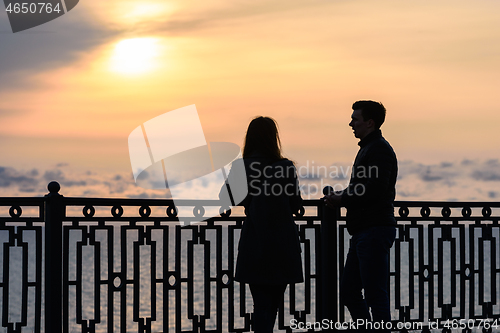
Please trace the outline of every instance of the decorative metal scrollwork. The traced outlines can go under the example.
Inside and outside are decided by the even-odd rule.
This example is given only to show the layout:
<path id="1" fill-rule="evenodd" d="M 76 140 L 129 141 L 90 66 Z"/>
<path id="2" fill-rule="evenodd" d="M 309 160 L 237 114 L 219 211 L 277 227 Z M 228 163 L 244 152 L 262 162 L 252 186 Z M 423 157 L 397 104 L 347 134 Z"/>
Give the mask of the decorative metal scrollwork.
<path id="1" fill-rule="evenodd" d="M 148 206 L 141 206 L 139 209 L 139 213 L 141 217 L 146 218 L 150 216 L 151 214 L 151 208 Z"/>
<path id="2" fill-rule="evenodd" d="M 443 207 L 441 211 L 442 216 L 445 218 L 447 218 L 451 216 L 451 209 L 448 207 Z"/>
<path id="3" fill-rule="evenodd" d="M 228 207 L 221 207 L 219 210 L 220 216 L 226 218 L 228 218 L 231 214 L 231 209 Z"/>
<path id="4" fill-rule="evenodd" d="M 469 218 L 471 216 L 472 212 L 471 208 L 469 206 L 465 206 L 463 207 L 461 212 L 463 217 Z"/>
<path id="5" fill-rule="evenodd" d="M 401 206 L 399 210 L 399 214 L 400 216 L 405 218 L 408 217 L 409 213 L 409 211 L 408 207 Z"/>
<path id="6" fill-rule="evenodd" d="M 171 205 L 167 207 L 166 212 L 167 216 L 173 218 L 177 217 L 178 215 L 178 211 L 177 207 L 174 206 L 176 205 Z"/>
<path id="7" fill-rule="evenodd" d="M 122 216 L 124 211 L 122 206 L 113 206 L 111 209 L 111 213 L 113 216 L 113 217 L 117 218 Z"/>
<path id="8" fill-rule="evenodd" d="M 422 217 L 427 218 L 430 216 L 431 211 L 429 207 L 425 206 L 421 208 L 420 213 Z"/>
<path id="9" fill-rule="evenodd" d="M 19 218 L 22 214 L 22 208 L 20 206 L 16 205 L 12 206 L 11 206 L 9 210 L 9 215 L 14 218 Z"/>
<path id="10" fill-rule="evenodd" d="M 492 211 L 490 207 L 486 206 L 484 208 L 483 206 L 482 213 L 483 217 L 490 217 L 492 213 Z"/>
<path id="11" fill-rule="evenodd" d="M 85 205 L 82 211 L 83 215 L 87 218 L 90 218 L 94 216 L 95 214 L 95 210 L 94 206 L 90 205 Z"/>
<path id="12" fill-rule="evenodd" d="M 193 213 L 194 217 L 199 218 L 204 216 L 205 212 L 205 208 L 203 206 L 199 205 L 198 205 L 193 208 Z"/>
<path id="13" fill-rule="evenodd" d="M 305 209 L 302 205 L 295 214 L 296 217 L 300 217 L 299 218 L 304 216 L 305 212 Z"/>
<path id="14" fill-rule="evenodd" d="M 59 198 L 61 205 L 47 207 L 43 197 L 37 204 L 35 198 L 17 198 L 3 201 L 4 213 L 0 218 L 0 229 L 3 239 L 3 275 L 10 278 L 0 280 L 0 292 L 9 299 L 0 305 L 0 319 L 7 332 L 28 331 L 38 333 L 43 331 L 41 315 L 47 309 L 42 302 L 43 287 L 52 284 L 50 280 L 44 280 L 42 266 L 44 250 L 43 226 L 57 224 L 43 214 L 49 212 L 61 214 L 62 263 L 61 270 L 64 310 L 55 312 L 64 316 L 64 331 L 80 330 L 85 332 L 118 331 L 165 332 L 170 329 L 202 332 L 251 332 L 252 308 L 248 306 L 248 287 L 234 279 L 239 238 L 245 217 L 231 212 L 231 207 L 219 207 L 220 203 L 186 200 L 177 207 L 170 201 L 150 199 L 67 198 Z M 412 202 L 396 202 L 397 237 L 390 251 L 391 311 L 411 322 L 442 322 L 447 319 L 465 318 L 472 312 L 475 318 L 498 318 L 498 295 L 491 290 L 499 290 L 500 268 L 498 262 L 500 204 L 495 202 Z M 279 314 L 280 329 L 290 331 L 289 318 L 312 322 L 320 317 L 325 262 L 342 271 L 350 238 L 346 225 L 345 209 L 340 209 L 326 225 L 320 200 L 304 200 L 304 206 L 294 213 L 302 254 L 305 283 L 288 285 L 285 300 Z M 11 305 L 13 290 L 22 289 L 19 299 L 28 299 L 26 307 Z M 6 307 L 20 318 L 29 318 L 21 324 L 11 323 L 11 316 L 5 319 Z M 338 252 L 323 262 L 325 241 Z M 336 308 L 337 322 L 345 322 L 348 312 L 343 308 Z M 175 218 L 192 223 L 187 228 L 170 222 Z M 325 282 L 339 290 L 338 276 Z M 323 237 L 331 225 L 336 233 L 333 238 Z M 51 198 L 57 199 L 56 184 L 51 184 Z M 131 211 L 141 216 L 123 216 Z M 424 325 L 421 332 L 431 332 Z M 23 260 L 17 259 L 22 251 Z M 219 210 L 220 216 L 211 213 Z"/>

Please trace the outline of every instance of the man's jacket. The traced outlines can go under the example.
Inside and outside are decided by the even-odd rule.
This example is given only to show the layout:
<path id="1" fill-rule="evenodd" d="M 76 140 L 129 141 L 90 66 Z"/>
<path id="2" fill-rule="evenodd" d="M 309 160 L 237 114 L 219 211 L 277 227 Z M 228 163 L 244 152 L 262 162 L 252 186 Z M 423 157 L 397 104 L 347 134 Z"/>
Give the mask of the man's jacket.
<path id="1" fill-rule="evenodd" d="M 348 232 L 352 235 L 364 229 L 375 226 L 380 226 L 395 225 L 394 211 L 395 187 L 398 169 L 396 156 L 390 144 L 383 138 L 380 130 L 376 130 L 369 134 L 358 143 L 360 147 L 353 166 L 350 182 L 347 188 L 343 191 L 341 204 L 347 208 L 347 226 Z"/>

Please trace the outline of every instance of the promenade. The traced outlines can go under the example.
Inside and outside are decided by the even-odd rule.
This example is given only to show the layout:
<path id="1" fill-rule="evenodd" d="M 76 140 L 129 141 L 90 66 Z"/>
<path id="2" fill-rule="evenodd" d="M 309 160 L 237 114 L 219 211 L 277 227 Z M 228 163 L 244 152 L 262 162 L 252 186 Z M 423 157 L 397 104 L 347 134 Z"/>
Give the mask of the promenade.
<path id="1" fill-rule="evenodd" d="M 214 201 L 187 200 L 183 202 L 155 199 L 74 198 L 65 196 L 58 183 L 51 182 L 46 197 L 0 198 L 0 257 L 2 261 L 0 277 L 0 332 L 251 332 L 252 303 L 248 287 L 233 280 L 234 267 L 240 230 L 245 217 L 243 207 L 237 207 L 231 211 Z M 493 332 L 500 330 L 500 202 L 456 202 L 396 201 L 395 211 L 398 224 L 396 240 L 391 250 L 390 291 L 393 329 L 403 331 L 416 329 L 420 331 L 452 329 Z M 280 310 L 277 327 L 282 332 L 328 331 L 332 329 L 347 329 L 350 318 L 338 300 L 338 284 L 347 250 L 349 237 L 345 227 L 345 210 L 341 208 L 336 211 L 326 208 L 321 200 L 305 200 L 303 208 L 295 215 L 302 248 L 305 282 L 287 287 L 284 304 Z M 203 221 L 205 213 L 216 208 L 220 214 Z"/>

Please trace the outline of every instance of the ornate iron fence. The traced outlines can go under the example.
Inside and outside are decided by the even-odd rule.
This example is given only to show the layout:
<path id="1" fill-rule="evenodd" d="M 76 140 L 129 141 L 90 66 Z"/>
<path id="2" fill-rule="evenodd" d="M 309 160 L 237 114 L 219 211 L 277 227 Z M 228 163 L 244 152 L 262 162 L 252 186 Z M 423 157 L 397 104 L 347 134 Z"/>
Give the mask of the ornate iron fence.
<path id="1" fill-rule="evenodd" d="M 232 280 L 240 230 L 245 217 L 241 206 L 231 211 L 219 211 L 218 201 L 184 201 L 175 208 L 170 200 L 130 199 L 66 198 L 59 194 L 59 185 L 54 182 L 48 185 L 50 193 L 43 198 L 0 198 L 0 248 L 2 260 L 0 278 L 2 329 L 6 332 L 245 332 L 251 331 L 252 305 L 248 287 Z M 446 202 L 396 202 L 398 232 L 391 254 L 390 291 L 394 330 L 447 328 L 484 328 L 489 332 L 500 327 L 500 257 L 498 253 L 500 234 L 500 203 Z M 348 246 L 344 208 L 334 211 L 325 208 L 320 200 L 306 200 L 296 219 L 303 251 L 304 283 L 288 286 L 278 320 L 278 329 L 289 332 L 327 331 L 349 321 L 349 316 L 338 300 L 338 277 L 341 273 Z M 216 210 L 219 215 L 200 222 L 208 209 Z"/>

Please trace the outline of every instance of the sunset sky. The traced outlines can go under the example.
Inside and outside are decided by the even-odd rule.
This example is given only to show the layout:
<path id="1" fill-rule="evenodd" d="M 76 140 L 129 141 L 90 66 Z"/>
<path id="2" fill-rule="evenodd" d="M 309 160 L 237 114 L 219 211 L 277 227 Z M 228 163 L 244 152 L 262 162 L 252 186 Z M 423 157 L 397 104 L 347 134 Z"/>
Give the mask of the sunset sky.
<path id="1" fill-rule="evenodd" d="M 64 195 L 162 197 L 135 187 L 127 147 L 127 136 L 140 124 L 161 114 L 192 104 L 196 105 L 207 141 L 227 141 L 241 145 L 249 120 L 258 115 L 273 116 L 278 122 L 285 154 L 299 165 L 351 165 L 357 150 L 357 142 L 348 126 L 353 101 L 371 99 L 383 102 L 388 112 L 382 132 L 395 149 L 400 163 L 399 200 L 498 200 L 500 196 L 499 127 L 500 117 L 500 2 L 495 0 L 463 1 L 310 0 L 180 1 L 81 0 L 74 9 L 56 20 L 19 33 L 12 33 L 4 6 L 0 15 L 0 196 L 44 195 L 49 180 L 61 180 Z"/>

